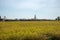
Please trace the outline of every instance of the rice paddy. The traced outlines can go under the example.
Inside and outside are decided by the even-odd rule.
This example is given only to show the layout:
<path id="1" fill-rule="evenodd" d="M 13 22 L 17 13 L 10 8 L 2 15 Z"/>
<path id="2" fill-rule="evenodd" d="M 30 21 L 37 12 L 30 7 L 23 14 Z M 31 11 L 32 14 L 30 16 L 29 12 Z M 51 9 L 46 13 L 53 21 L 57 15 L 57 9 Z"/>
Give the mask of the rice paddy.
<path id="1" fill-rule="evenodd" d="M 60 40 L 60 21 L 8 21 L 6 22 L 0 22 L 0 40 Z"/>

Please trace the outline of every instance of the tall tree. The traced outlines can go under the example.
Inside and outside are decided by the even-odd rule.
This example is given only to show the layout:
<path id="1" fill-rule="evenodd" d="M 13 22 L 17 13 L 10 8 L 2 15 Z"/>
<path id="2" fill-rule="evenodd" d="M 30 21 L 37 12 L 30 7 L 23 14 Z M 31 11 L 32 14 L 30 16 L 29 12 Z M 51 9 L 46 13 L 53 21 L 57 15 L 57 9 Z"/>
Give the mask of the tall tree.
<path id="1" fill-rule="evenodd" d="M 0 18 L 1 20 L 1 15 Z"/>
<path id="2" fill-rule="evenodd" d="M 60 19 L 59 15 L 56 19 L 56 20 L 60 20 Z"/>

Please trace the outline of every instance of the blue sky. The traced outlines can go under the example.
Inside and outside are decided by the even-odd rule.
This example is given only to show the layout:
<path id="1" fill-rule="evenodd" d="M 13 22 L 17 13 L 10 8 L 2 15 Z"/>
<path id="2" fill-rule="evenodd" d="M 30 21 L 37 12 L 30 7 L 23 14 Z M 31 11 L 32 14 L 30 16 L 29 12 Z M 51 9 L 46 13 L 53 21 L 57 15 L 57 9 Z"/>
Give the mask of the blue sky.
<path id="1" fill-rule="evenodd" d="M 23 18 L 27 18 L 25 19 L 29 18 L 27 19 L 33 18 L 36 13 L 37 18 L 42 19 L 53 19 L 57 17 L 58 16 L 60 16 L 60 0 L 0 0 L 0 16 L 3 16 L 1 17 L 5 16 L 10 19 L 13 18 L 13 19 L 18 18 L 18 19 Z"/>

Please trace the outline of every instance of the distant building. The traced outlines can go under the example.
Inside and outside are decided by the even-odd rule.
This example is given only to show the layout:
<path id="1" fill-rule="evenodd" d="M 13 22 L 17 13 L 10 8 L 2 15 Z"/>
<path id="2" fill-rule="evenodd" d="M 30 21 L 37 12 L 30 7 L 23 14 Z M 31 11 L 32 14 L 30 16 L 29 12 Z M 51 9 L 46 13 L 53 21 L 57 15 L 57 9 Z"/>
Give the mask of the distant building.
<path id="1" fill-rule="evenodd" d="M 4 16 L 3 21 L 7 20 L 6 19 L 6 16 Z"/>
<path id="2" fill-rule="evenodd" d="M 34 20 L 36 20 L 36 15 L 34 15 Z"/>

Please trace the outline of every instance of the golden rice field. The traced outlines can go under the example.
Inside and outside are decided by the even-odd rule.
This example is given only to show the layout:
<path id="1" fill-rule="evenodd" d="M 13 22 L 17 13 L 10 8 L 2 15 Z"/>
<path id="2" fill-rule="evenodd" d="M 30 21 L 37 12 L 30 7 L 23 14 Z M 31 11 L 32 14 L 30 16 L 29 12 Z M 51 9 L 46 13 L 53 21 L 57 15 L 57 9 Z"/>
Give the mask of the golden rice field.
<path id="1" fill-rule="evenodd" d="M 8 21 L 6 22 L 0 22 L 0 40 L 60 40 L 60 21 Z"/>

